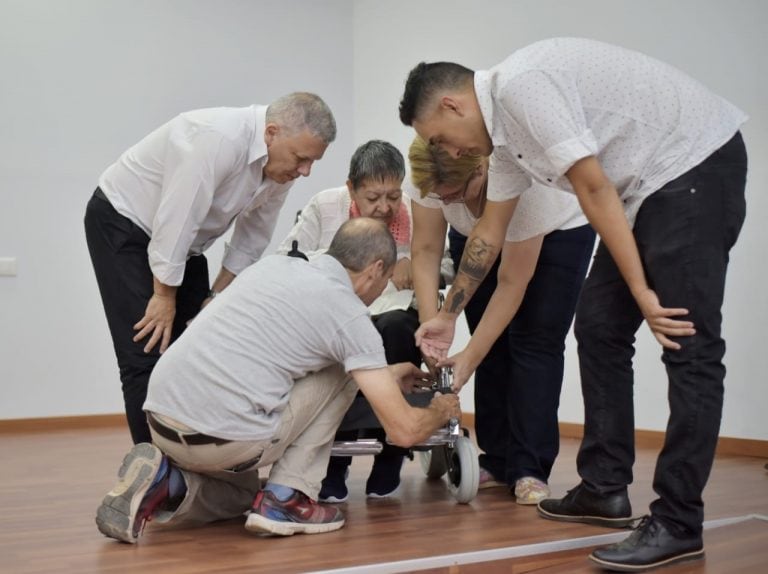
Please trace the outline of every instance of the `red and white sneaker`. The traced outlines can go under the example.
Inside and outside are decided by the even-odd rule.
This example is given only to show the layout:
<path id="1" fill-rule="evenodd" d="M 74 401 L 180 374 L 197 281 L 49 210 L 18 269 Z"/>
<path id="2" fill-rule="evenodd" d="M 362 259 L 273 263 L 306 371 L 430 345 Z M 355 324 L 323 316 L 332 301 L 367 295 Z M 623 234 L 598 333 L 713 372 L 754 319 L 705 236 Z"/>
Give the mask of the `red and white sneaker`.
<path id="1" fill-rule="evenodd" d="M 314 501 L 301 492 L 296 490 L 287 501 L 279 501 L 271 491 L 260 490 L 257 494 L 246 522 L 246 529 L 253 532 L 284 536 L 288 536 L 299 533 L 310 534 L 324 533 L 340 529 L 346 523 L 342 512 L 336 507 Z"/>
<path id="2" fill-rule="evenodd" d="M 118 481 L 114 488 L 106 495 L 97 511 L 96 522 L 98 529 L 106 536 L 128 543 L 136 543 L 143 530 L 145 523 L 150 520 L 160 505 L 167 500 L 169 495 L 168 464 L 163 465 L 164 456 L 158 448 L 148 443 L 141 443 L 134 446 L 124 459 L 121 467 L 118 472 Z M 155 481 L 164 465 L 164 476 Z"/>

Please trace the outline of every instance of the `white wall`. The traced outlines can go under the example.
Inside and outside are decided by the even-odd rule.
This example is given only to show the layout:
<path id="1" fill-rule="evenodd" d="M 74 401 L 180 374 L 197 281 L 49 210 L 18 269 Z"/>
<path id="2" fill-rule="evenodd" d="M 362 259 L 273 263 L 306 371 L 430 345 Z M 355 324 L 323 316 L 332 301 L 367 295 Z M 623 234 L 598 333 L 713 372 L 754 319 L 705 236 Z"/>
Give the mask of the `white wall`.
<path id="1" fill-rule="evenodd" d="M 397 107 L 408 71 L 420 61 L 450 60 L 479 70 L 493 66 L 516 49 L 534 41 L 553 36 L 584 36 L 611 42 L 642 51 L 679 67 L 747 111 L 752 117 L 743 130 L 751 158 L 748 191 L 749 213 L 745 228 L 732 255 L 726 295 L 724 333 L 728 343 L 726 397 L 722 435 L 768 440 L 766 357 L 761 331 L 768 320 L 768 298 L 763 294 L 768 277 L 765 267 L 766 226 L 761 221 L 768 208 L 768 171 L 763 161 L 768 151 L 765 59 L 768 49 L 764 25 L 768 18 L 768 4 L 759 0 L 727 2 L 716 0 L 579 0 L 482 0 L 466 2 L 391 0 L 387 2 L 359 0 L 355 4 L 354 23 L 355 141 L 376 137 L 388 139 L 405 152 L 414 132 L 398 123 Z M 659 358 L 660 349 L 644 325 L 639 333 L 636 360 L 636 427 L 663 431 L 668 415 L 665 374 Z M 560 411 L 561 421 L 583 422 L 583 413 L 574 340 L 569 336 L 565 382 Z M 471 404 L 472 388 L 461 391 L 465 411 Z"/>
<path id="2" fill-rule="evenodd" d="M 339 135 L 308 179 L 299 180 L 289 195 L 274 237 L 279 241 L 288 231 L 296 213 L 316 191 L 343 183 L 353 146 L 351 1 L 273 0 L 143 0 L 0 0 L 0 257 L 18 257 L 18 277 L 0 277 L 0 419 L 119 412 L 123 409 L 116 363 L 88 255 L 82 223 L 85 207 L 100 174 L 119 154 L 157 126 L 182 111 L 202 107 L 266 103 L 285 93 L 302 89 L 319 93 L 335 111 Z M 221 241 L 208 257 L 214 275 L 221 259 Z"/>
<path id="3" fill-rule="evenodd" d="M 398 123 L 397 106 L 407 71 L 420 60 L 449 59 L 477 68 L 489 67 L 528 42 L 555 35 L 584 35 L 642 50 L 678 66 L 747 110 L 752 117 L 744 130 L 752 161 L 748 187 L 749 217 L 733 254 L 725 310 L 729 369 L 723 435 L 767 440 L 765 361 L 759 329 L 768 321 L 768 299 L 762 295 L 766 279 L 761 248 L 768 243 L 760 215 L 768 211 L 768 172 L 760 159 L 768 155 L 765 65 L 768 43 L 761 28 L 768 15 L 768 5 L 759 0 L 726 3 L 713 0 L 581 0 L 490 0 L 462 3 L 445 1 L 305 0 L 0 0 L 0 257 L 18 257 L 18 277 L 0 277 L 0 419 L 120 412 L 122 405 L 114 358 L 83 236 L 82 221 L 85 206 L 101 171 L 127 147 L 179 111 L 207 106 L 266 103 L 280 94 L 299 89 L 319 92 L 335 111 L 340 134 L 310 178 L 295 184 L 274 234 L 277 241 L 289 230 L 294 214 L 315 191 L 340 184 L 346 174 L 349 156 L 357 144 L 372 137 L 388 139 L 405 151 L 413 133 Z M 663 430 L 667 410 L 664 379 L 657 347 L 643 327 L 637 355 L 637 427 Z M 573 340 L 569 344 L 561 420 L 578 422 L 583 420 Z M 214 274 L 221 255 L 220 244 L 208 254 Z M 463 392 L 467 408 L 471 389 Z"/>

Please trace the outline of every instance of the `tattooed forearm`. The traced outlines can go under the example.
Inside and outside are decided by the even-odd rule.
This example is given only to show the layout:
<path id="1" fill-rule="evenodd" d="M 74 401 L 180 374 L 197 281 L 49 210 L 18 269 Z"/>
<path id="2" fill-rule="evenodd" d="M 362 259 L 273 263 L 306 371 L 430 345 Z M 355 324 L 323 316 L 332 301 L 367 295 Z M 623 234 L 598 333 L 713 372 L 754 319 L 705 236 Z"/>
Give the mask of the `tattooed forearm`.
<path id="1" fill-rule="evenodd" d="M 479 238 L 475 238 L 466 245 L 459 267 L 459 272 L 464 273 L 471 282 L 479 283 L 484 279 L 493 263 L 495 256 L 495 249 L 489 244 Z"/>
<path id="2" fill-rule="evenodd" d="M 448 312 L 458 314 L 463 308 L 463 303 L 465 298 L 465 294 L 463 289 L 459 289 L 461 290 L 456 291 L 452 297 L 450 304 L 448 306 Z"/>
<path id="3" fill-rule="evenodd" d="M 492 266 L 498 251 L 491 245 L 479 238 L 475 238 L 467 243 L 459 266 L 458 273 L 446 304 L 446 312 L 457 314 L 461 312 L 487 274 Z"/>

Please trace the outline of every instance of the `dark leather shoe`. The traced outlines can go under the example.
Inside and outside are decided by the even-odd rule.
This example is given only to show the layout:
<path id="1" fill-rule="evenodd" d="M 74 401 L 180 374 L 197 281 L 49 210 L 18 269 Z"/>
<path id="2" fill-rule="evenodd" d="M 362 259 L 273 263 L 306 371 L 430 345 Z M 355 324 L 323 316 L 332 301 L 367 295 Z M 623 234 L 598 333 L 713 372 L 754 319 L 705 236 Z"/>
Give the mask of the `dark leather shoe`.
<path id="1" fill-rule="evenodd" d="M 626 491 L 606 496 L 595 494 L 587 490 L 583 483 L 570 490 L 563 499 L 545 499 L 539 503 L 537 509 L 540 516 L 547 519 L 560 521 L 585 523 L 614 528 L 623 528 L 629 525 L 636 519 L 632 517 L 631 507 Z"/>
<path id="2" fill-rule="evenodd" d="M 622 542 L 594 550 L 588 557 L 594 562 L 606 569 L 632 572 L 642 571 L 686 560 L 692 560 L 702 558 L 704 554 L 703 545 L 701 536 L 690 538 L 676 538 L 656 519 L 651 516 L 644 518 L 640 525 Z"/>

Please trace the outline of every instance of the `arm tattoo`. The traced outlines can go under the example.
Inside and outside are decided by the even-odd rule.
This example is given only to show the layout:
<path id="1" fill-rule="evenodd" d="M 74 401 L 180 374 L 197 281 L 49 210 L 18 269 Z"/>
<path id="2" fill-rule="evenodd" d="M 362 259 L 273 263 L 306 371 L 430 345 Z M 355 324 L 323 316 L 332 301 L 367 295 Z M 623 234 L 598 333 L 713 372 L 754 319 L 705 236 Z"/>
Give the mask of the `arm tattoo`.
<path id="1" fill-rule="evenodd" d="M 460 313 L 485 277 L 493 264 L 495 248 L 481 239 L 476 238 L 466 245 L 458 270 L 459 274 L 454 282 L 453 292 L 447 307 L 449 313 Z"/>
<path id="2" fill-rule="evenodd" d="M 486 276 L 493 262 L 491 257 L 495 251 L 491 245 L 478 238 L 467 244 L 462 257 L 459 268 L 459 272 L 464 273 L 471 283 L 480 283 Z"/>
<path id="3" fill-rule="evenodd" d="M 458 314 L 463 309 L 462 303 L 464 302 L 465 294 L 464 290 L 460 288 L 453 296 L 449 307 L 448 312 L 454 314 Z"/>

